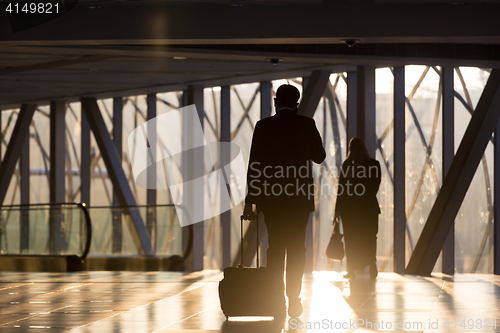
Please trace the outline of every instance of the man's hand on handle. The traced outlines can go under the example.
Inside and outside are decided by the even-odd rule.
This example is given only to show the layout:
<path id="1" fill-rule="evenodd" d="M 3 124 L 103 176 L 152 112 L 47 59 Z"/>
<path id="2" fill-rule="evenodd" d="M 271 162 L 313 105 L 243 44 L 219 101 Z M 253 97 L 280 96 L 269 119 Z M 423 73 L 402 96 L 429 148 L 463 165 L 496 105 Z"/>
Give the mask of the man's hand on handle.
<path id="1" fill-rule="evenodd" d="M 338 222 L 339 222 L 339 220 L 340 214 L 337 212 L 335 212 L 334 216 L 333 223 Z"/>
<path id="2" fill-rule="evenodd" d="M 243 219 L 247 220 L 251 220 L 255 219 L 257 215 L 253 212 L 252 206 L 254 206 L 251 204 L 245 204 L 243 212 Z"/>

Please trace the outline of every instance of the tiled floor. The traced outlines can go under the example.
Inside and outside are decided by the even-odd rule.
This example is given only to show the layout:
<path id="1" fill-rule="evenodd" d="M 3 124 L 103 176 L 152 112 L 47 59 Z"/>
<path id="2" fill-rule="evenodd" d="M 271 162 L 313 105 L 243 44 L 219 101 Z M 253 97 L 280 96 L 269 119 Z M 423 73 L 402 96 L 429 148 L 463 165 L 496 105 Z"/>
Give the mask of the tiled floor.
<path id="1" fill-rule="evenodd" d="M 352 285 L 346 284 L 337 272 L 320 272 L 305 276 L 303 294 L 304 312 L 299 321 L 226 321 L 219 305 L 217 287 L 222 275 L 217 271 L 205 271 L 190 274 L 159 272 L 113 272 L 57 273 L 0 273 L 0 332 L 94 332 L 98 333 L 117 332 L 181 332 L 192 333 L 213 332 L 258 333 L 274 332 L 363 332 L 386 331 L 429 332 L 500 332 L 500 278 L 492 275 L 457 275 L 453 277 L 436 277 L 428 278 L 381 273 L 375 283 L 361 279 Z"/>

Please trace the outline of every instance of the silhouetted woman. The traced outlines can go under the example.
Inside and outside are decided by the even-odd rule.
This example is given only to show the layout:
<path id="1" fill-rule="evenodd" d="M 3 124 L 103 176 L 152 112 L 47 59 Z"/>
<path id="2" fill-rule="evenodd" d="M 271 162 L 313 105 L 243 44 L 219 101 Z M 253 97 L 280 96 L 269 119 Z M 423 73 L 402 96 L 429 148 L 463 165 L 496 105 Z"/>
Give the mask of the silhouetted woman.
<path id="1" fill-rule="evenodd" d="M 348 273 L 343 277 L 351 279 L 356 277 L 355 271 L 361 271 L 370 265 L 370 277 L 374 280 L 377 276 L 376 255 L 378 224 L 378 216 L 380 212 L 378 201 L 376 196 L 380 185 L 381 177 L 381 170 L 379 162 L 369 156 L 363 140 L 356 138 L 352 138 L 349 143 L 349 150 L 348 155 L 342 166 L 340 174 L 335 211 L 335 219 L 341 218 L 344 234 L 345 249 Z"/>

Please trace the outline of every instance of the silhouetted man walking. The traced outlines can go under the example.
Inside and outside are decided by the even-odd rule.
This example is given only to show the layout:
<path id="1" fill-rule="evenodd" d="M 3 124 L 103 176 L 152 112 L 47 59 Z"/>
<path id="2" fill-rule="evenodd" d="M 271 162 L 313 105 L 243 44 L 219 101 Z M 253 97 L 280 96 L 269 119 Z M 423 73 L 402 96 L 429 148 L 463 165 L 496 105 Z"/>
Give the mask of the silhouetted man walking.
<path id="1" fill-rule="evenodd" d="M 286 269 L 286 293 L 289 301 L 288 314 L 293 318 L 300 316 L 303 310 L 300 295 L 305 264 L 305 234 L 310 212 L 314 211 L 314 198 L 315 190 L 313 182 L 311 160 L 320 164 L 326 156 L 320 135 L 312 118 L 297 115 L 298 101 L 300 94 L 297 88 L 291 85 L 283 85 L 278 88 L 274 102 L 277 115 L 257 121 L 253 136 L 247 178 L 247 187 L 248 191 L 243 215 L 246 220 L 256 217 L 251 204 L 256 204 L 258 212 L 263 211 L 268 233 L 267 266 L 275 279 L 277 291 L 283 299 L 283 307 L 276 311 L 285 311 L 283 276 L 285 252 L 287 256 Z"/>

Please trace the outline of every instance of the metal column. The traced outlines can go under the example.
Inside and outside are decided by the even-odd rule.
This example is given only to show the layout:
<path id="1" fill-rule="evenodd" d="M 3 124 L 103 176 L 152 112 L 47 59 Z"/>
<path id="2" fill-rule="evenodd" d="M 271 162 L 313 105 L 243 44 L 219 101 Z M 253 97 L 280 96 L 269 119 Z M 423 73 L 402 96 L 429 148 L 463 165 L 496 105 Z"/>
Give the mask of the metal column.
<path id="1" fill-rule="evenodd" d="M 65 120 L 66 105 L 64 101 L 52 101 L 50 105 L 50 185 L 50 202 L 55 203 L 61 203 L 65 202 L 65 152 L 66 154 L 65 145 L 66 141 L 65 134 L 66 125 Z"/>
<path id="2" fill-rule="evenodd" d="M 20 173 L 20 205 L 28 205 L 30 201 L 30 161 L 29 157 L 30 153 L 30 147 L 29 143 L 30 143 L 29 133 L 24 143 L 21 154 L 19 163 Z M 20 252 L 24 253 L 29 251 L 29 208 L 23 208 L 20 212 Z"/>
<path id="3" fill-rule="evenodd" d="M 450 167 L 453 160 L 455 151 L 454 142 L 454 67 L 442 67 L 441 73 L 442 95 L 442 107 L 443 111 L 442 126 L 443 147 L 442 152 L 442 165 L 443 179 L 444 179 Z M 455 267 L 455 259 L 454 250 L 455 246 L 454 235 L 454 222 L 453 222 L 449 233 L 446 239 L 442 252 L 442 272 L 453 276 Z"/>
<path id="4" fill-rule="evenodd" d="M 156 252 L 156 215 L 157 193 L 156 188 L 149 188 L 147 191 L 147 199 L 146 197 L 147 204 L 152 206 L 147 208 L 146 224 L 151 240 L 154 252 Z M 154 119 L 157 115 L 156 94 L 147 94 L 147 121 Z M 150 147 L 153 147 L 153 153 L 156 153 L 157 139 L 157 128 L 148 128 L 148 142 Z M 156 184 L 157 170 L 155 162 L 147 169 L 147 184 Z M 156 122 L 147 123 L 150 127 L 153 123 L 156 127 Z"/>
<path id="5" fill-rule="evenodd" d="M 272 85 L 270 81 L 263 81 L 265 82 L 260 82 L 260 105 L 261 111 L 260 118 L 263 119 L 271 116 L 272 110 L 271 93 Z"/>
<path id="6" fill-rule="evenodd" d="M 494 189 L 494 228 L 493 235 L 494 267 L 494 274 L 500 275 L 500 121 L 497 125 L 494 136 Z"/>
<path id="7" fill-rule="evenodd" d="M 192 270 L 196 271 L 199 270 L 203 270 L 204 264 L 204 221 L 193 224 L 193 249 L 190 262 Z M 188 86 L 186 99 L 187 105 L 195 104 L 198 113 L 198 117 L 201 123 L 202 129 L 204 126 L 204 105 L 203 86 Z M 182 169 L 189 174 L 202 174 L 203 170 L 199 171 L 204 168 L 204 163 L 193 163 L 184 159 Z M 198 196 L 203 195 L 203 193 L 193 193 Z M 189 133 L 183 133 L 183 136 L 189 135 Z M 199 207 L 202 211 L 205 207 Z M 189 159 L 189 154 L 185 154 Z M 188 179 L 192 179 L 191 178 L 188 174 Z M 202 202 L 202 200 L 197 200 L 198 202 Z M 188 191 L 184 192 L 188 194 Z"/>
<path id="8" fill-rule="evenodd" d="M 230 86 L 222 86 L 221 91 L 220 130 L 220 142 L 231 142 L 231 125 L 230 118 L 231 114 L 230 99 Z M 222 269 L 231 265 L 231 209 L 222 213 L 220 218 L 222 229 Z M 223 149 L 227 147 L 223 147 L 220 158 L 221 162 L 221 166 L 225 166 L 229 164 L 231 160 L 230 149 Z M 224 193 L 230 193 L 230 186 L 224 182 L 222 182 L 221 194 Z"/>
<path id="9" fill-rule="evenodd" d="M 271 96 L 272 88 L 272 83 L 269 81 L 260 82 L 260 106 L 261 110 L 260 115 L 260 120 L 271 116 L 272 112 L 272 100 Z M 268 242 L 268 237 L 267 228 L 265 224 L 265 218 L 262 213 L 258 221 L 260 230 L 263 230 L 263 234 L 261 238 L 259 234 L 259 239 L 261 243 L 261 247 L 260 256 L 262 265 L 267 265 L 267 253 L 266 251 L 269 245 Z"/>
<path id="10" fill-rule="evenodd" d="M 87 118 L 83 110 L 83 105 L 81 105 L 81 170 L 80 175 L 81 181 L 80 194 L 80 201 L 85 204 L 89 206 L 90 204 L 90 185 L 91 181 L 90 158 L 90 129 Z"/>
<path id="11" fill-rule="evenodd" d="M 113 99 L 113 117 L 112 121 L 113 125 L 113 141 L 117 151 L 120 157 L 120 161 L 122 161 L 123 153 L 123 106 L 123 99 L 120 97 Z M 113 231 L 112 236 L 112 252 L 115 254 L 121 254 L 122 252 L 123 227 L 122 222 L 122 216 L 121 209 L 112 209 L 113 226 L 112 224 Z M 114 190 L 113 192 L 113 205 L 116 206 L 120 205 L 118 198 Z"/>
<path id="12" fill-rule="evenodd" d="M 122 167 L 120 156 L 113 142 L 104 122 L 103 118 L 95 98 L 82 98 L 81 100 L 83 109 L 90 125 L 106 166 L 110 178 L 113 184 L 114 190 L 118 197 L 120 204 L 127 207 L 128 213 L 137 233 L 132 233 L 138 251 L 143 252 L 148 255 L 152 255 L 153 251 L 150 238 L 138 209 L 136 208 L 130 208 L 130 206 L 136 206 L 136 201 Z"/>
<path id="13" fill-rule="evenodd" d="M 83 110 L 83 105 L 80 105 L 81 111 L 81 144 L 80 149 L 81 149 L 80 172 L 80 202 L 90 206 L 90 193 L 91 173 L 90 166 L 91 162 L 90 143 L 90 128 L 87 119 Z M 80 230 L 84 230 L 86 224 L 84 216 L 80 214 Z M 85 234 L 81 232 L 80 241 L 81 246 L 84 246 L 86 239 Z"/>
<path id="14" fill-rule="evenodd" d="M 405 101 L 405 66 L 394 67 L 394 135 L 393 139 L 394 151 L 394 193 L 393 197 L 394 203 L 394 225 L 393 229 L 394 263 L 394 272 L 400 274 L 404 274 L 405 268 L 405 236 L 406 218 L 405 187 L 405 114 L 406 110 Z"/>
<path id="15" fill-rule="evenodd" d="M 52 101 L 50 105 L 50 179 L 49 183 L 50 193 L 50 203 L 65 203 L 65 179 L 66 175 L 65 171 L 66 139 L 65 131 L 66 127 L 65 119 L 66 105 L 65 101 Z M 66 249 L 65 238 L 65 221 L 61 209 L 58 207 L 51 209 L 50 230 L 50 240 L 49 242 L 52 253 L 61 253 Z"/>
<path id="16" fill-rule="evenodd" d="M 369 66 L 358 66 L 357 69 L 357 136 L 364 141 L 368 152 L 371 157 L 375 157 L 376 148 L 377 146 L 376 141 L 375 96 L 375 67 Z"/>
<path id="17" fill-rule="evenodd" d="M 499 107 L 500 103 L 500 70 L 493 69 L 461 142 L 444 180 L 443 185 L 437 197 L 406 270 L 407 274 L 414 274 L 427 275 L 431 273 L 441 250 L 448 235 L 471 182 L 494 130 L 500 117 Z"/>
<path id="18" fill-rule="evenodd" d="M 19 114 L 2 162 L 0 165 L 0 205 L 2 205 L 6 196 L 10 182 L 14 173 L 17 162 L 20 158 L 23 146 L 29 134 L 29 129 L 34 113 L 36 109 L 36 105 L 30 104 L 22 104 Z"/>

